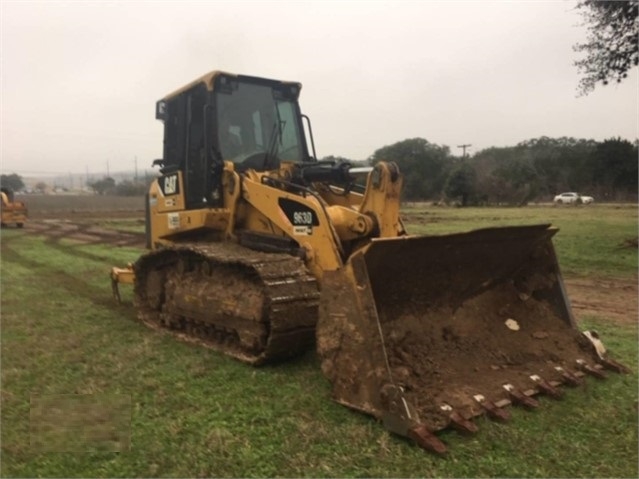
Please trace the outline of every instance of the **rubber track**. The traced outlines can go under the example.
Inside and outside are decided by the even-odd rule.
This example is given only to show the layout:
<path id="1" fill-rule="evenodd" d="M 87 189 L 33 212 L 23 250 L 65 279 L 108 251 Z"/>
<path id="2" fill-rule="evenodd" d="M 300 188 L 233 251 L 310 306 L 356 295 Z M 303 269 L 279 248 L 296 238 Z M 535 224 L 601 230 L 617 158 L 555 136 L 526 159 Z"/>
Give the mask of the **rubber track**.
<path id="1" fill-rule="evenodd" d="M 183 340 L 196 342 L 253 365 L 259 365 L 280 360 L 301 354 L 314 345 L 319 293 L 315 278 L 307 271 L 301 259 L 285 254 L 264 253 L 251 250 L 233 243 L 182 243 L 145 254 L 134 265 L 135 275 L 134 298 L 140 320 L 152 327 L 167 329 Z"/>

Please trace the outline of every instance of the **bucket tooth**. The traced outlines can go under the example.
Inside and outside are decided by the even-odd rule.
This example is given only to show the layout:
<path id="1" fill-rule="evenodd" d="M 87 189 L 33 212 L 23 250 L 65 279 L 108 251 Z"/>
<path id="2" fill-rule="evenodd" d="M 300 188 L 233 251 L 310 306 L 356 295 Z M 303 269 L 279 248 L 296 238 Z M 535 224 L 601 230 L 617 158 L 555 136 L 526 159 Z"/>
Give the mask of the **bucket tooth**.
<path id="1" fill-rule="evenodd" d="M 531 375 L 530 379 L 534 381 L 538 389 L 543 393 L 554 399 L 560 399 L 563 397 L 563 393 L 559 388 L 554 387 L 541 377 L 537 375 Z"/>
<path id="2" fill-rule="evenodd" d="M 594 331 L 585 331 L 582 333 L 591 343 L 598 357 L 599 364 L 604 368 L 620 373 L 629 373 L 630 369 L 618 362 L 612 359 L 606 358 L 606 350 L 597 332 L 593 330 Z"/>
<path id="3" fill-rule="evenodd" d="M 483 408 L 490 419 L 495 420 L 501 422 L 506 422 L 510 420 L 511 416 L 507 410 L 500 408 L 493 403 L 485 399 L 484 395 L 475 395 L 473 397 L 478 404 Z"/>
<path id="4" fill-rule="evenodd" d="M 459 432 L 466 434 L 472 434 L 477 432 L 478 428 L 472 421 L 468 420 L 462 416 L 459 412 L 454 410 L 450 405 L 445 404 L 441 406 L 441 410 L 448 414 L 448 417 L 450 421 L 450 425 L 454 428 Z"/>
<path id="5" fill-rule="evenodd" d="M 513 403 L 519 405 L 523 406 L 529 409 L 535 409 L 539 406 L 539 402 L 532 398 L 528 396 L 523 392 L 516 389 L 512 384 L 506 384 L 502 387 L 507 391 L 510 398 Z"/>
<path id="6" fill-rule="evenodd" d="M 624 365 L 612 359 L 607 358 L 603 358 L 599 360 L 599 361 L 602 366 L 606 369 L 611 370 L 618 373 L 630 373 L 630 369 Z"/>
<path id="7" fill-rule="evenodd" d="M 558 365 L 555 369 L 558 373 L 560 373 L 563 380 L 565 384 L 569 386 L 576 387 L 582 385 L 583 383 L 582 379 L 578 377 L 571 372 L 566 370 Z"/>
<path id="8" fill-rule="evenodd" d="M 606 379 L 607 375 L 601 370 L 591 366 L 587 364 L 584 360 L 578 359 L 576 362 L 579 368 L 585 373 L 594 377 L 598 379 Z"/>
<path id="9" fill-rule="evenodd" d="M 412 440 L 425 450 L 439 454 L 444 454 L 448 451 L 446 445 L 428 428 L 426 424 L 420 423 L 416 413 L 411 404 L 405 399 L 403 388 L 395 385 L 388 385 L 381 390 L 386 402 L 386 410 L 382 416 L 384 426 L 390 431 L 394 433 L 408 438 Z"/>
<path id="10" fill-rule="evenodd" d="M 423 424 L 421 424 L 414 427 L 408 431 L 408 437 L 425 450 L 439 454 L 444 454 L 447 452 L 447 448 L 445 444 Z"/>

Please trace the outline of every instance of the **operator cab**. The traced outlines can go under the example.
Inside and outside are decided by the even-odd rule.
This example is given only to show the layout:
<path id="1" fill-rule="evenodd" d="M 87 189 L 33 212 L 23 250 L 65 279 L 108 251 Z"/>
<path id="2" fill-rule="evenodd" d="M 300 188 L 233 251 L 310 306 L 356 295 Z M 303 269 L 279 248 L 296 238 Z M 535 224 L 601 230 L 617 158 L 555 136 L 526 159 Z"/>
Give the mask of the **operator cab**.
<path id="1" fill-rule="evenodd" d="M 182 170 L 187 209 L 222 206 L 221 178 L 225 160 L 233 162 L 236 171 L 241 172 L 250 168 L 259 171 L 277 169 L 282 161 L 296 163 L 315 161 L 308 153 L 298 101 L 301 84 L 219 72 L 212 72 L 157 102 L 156 107 L 156 117 L 164 122 L 164 146 L 163 159 L 153 162 L 160 165 L 162 175 L 175 175 Z"/>

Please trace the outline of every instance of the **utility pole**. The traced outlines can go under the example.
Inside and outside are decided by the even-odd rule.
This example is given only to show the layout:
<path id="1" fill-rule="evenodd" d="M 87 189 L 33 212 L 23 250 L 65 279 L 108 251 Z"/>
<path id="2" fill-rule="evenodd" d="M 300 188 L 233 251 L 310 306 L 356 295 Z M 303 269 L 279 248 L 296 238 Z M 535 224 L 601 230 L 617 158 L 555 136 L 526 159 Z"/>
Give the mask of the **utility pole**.
<path id="1" fill-rule="evenodd" d="M 107 177 L 110 177 L 109 162 L 108 158 L 106 163 L 107 171 Z"/>
<path id="2" fill-rule="evenodd" d="M 458 145 L 458 148 L 462 148 L 463 150 L 463 158 L 467 157 L 466 156 L 466 149 L 472 146 L 471 144 L 461 144 L 463 145 Z"/>
<path id="3" fill-rule="evenodd" d="M 138 171 L 137 160 L 137 156 L 135 156 L 135 182 L 137 185 L 138 181 Z"/>

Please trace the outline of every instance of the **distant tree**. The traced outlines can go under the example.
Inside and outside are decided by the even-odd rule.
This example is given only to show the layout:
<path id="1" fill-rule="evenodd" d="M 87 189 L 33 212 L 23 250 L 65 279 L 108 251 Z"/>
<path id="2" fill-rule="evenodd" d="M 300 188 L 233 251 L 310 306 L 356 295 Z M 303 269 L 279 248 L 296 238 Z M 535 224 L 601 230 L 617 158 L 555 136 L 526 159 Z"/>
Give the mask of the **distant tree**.
<path id="1" fill-rule="evenodd" d="M 114 190 L 116 184 L 114 179 L 110 177 L 106 177 L 93 183 L 89 183 L 88 186 L 94 190 L 97 194 L 102 195 Z"/>
<path id="2" fill-rule="evenodd" d="M 636 196 L 638 192 L 638 154 L 637 145 L 620 138 L 612 138 L 597 144 L 590 158 L 593 174 L 593 186 L 607 199 L 615 199 L 619 194 L 628 193 Z"/>
<path id="3" fill-rule="evenodd" d="M 452 164 L 452 159 L 449 147 L 433 144 L 422 138 L 413 138 L 404 140 L 376 150 L 369 160 L 373 164 L 379 161 L 393 161 L 397 163 L 404 177 L 404 186 L 403 195 L 404 199 L 415 200 L 434 198 L 440 195 Z"/>
<path id="4" fill-rule="evenodd" d="M 576 52 L 585 53 L 586 57 L 575 62 L 582 76 L 578 87 L 580 94 L 584 95 L 594 90 L 596 83 L 600 82 L 605 85 L 612 81 L 620 82 L 627 77 L 627 72 L 634 66 L 639 65 L 639 0 L 620 0 L 612 1 L 590 0 L 583 0 L 578 3 L 577 8 L 581 10 L 589 31 L 586 43 L 577 44 L 574 48 Z"/>
<path id="5" fill-rule="evenodd" d="M 542 178 L 539 174 L 533 162 L 524 158 L 514 162 L 507 171 L 507 178 L 516 189 L 516 195 L 513 199 L 518 206 L 523 206 L 534 200 L 538 196 L 542 182 Z"/>
<path id="6" fill-rule="evenodd" d="M 539 193 L 553 195 L 563 191 L 581 190 L 588 187 L 592 180 L 592 172 L 588 159 L 597 144 L 594 140 L 577 139 L 570 137 L 551 138 L 547 137 L 541 137 L 532 139 L 519 143 L 513 153 L 516 158 L 527 162 L 534 168 L 539 179 Z"/>
<path id="7" fill-rule="evenodd" d="M 371 165 L 382 160 L 397 162 L 404 177 L 403 199 L 412 200 L 439 199 L 442 193 L 451 199 L 457 199 L 463 204 L 485 204 L 522 205 L 542 199 L 549 200 L 556 194 L 567 191 L 575 191 L 594 196 L 599 201 L 635 201 L 638 195 L 638 176 L 639 140 L 632 142 L 619 138 L 611 138 L 599 143 L 595 140 L 567 137 L 552 138 L 544 136 L 523 141 L 514 146 L 488 148 L 475 153 L 469 160 L 451 156 L 449 147 L 432 144 L 421 138 L 407 139 L 379 149 L 368 159 Z"/>
<path id="8" fill-rule="evenodd" d="M 451 171 L 448 177 L 444 188 L 444 192 L 447 197 L 451 199 L 459 199 L 461 202 L 461 206 L 468 206 L 475 195 L 476 173 L 474 169 L 466 161 L 462 161 L 459 165 Z"/>
<path id="9" fill-rule="evenodd" d="M 23 189 L 25 186 L 23 182 L 22 177 L 14 173 L 10 175 L 0 174 L 0 187 L 7 188 L 14 192 L 17 192 Z"/>
<path id="10" fill-rule="evenodd" d="M 476 181 L 475 186 L 477 199 L 479 203 L 486 204 L 501 204 L 509 202 L 510 192 L 504 180 L 495 175 L 495 170 L 513 160 L 516 156 L 514 147 L 492 147 L 480 151 L 474 154 L 472 158 L 472 165 L 476 174 Z"/>
<path id="11" fill-rule="evenodd" d="M 44 182 L 40 181 L 41 182 L 36 183 L 35 188 L 36 191 L 43 194 L 48 189 L 48 185 Z"/>
<path id="12" fill-rule="evenodd" d="M 145 194 L 148 190 L 148 185 L 144 182 L 135 182 L 127 180 L 124 180 L 115 187 L 114 193 L 119 196 L 141 196 Z"/>
<path id="13" fill-rule="evenodd" d="M 531 140 L 532 143 L 520 144 L 515 147 L 490 148 L 479 152 L 473 157 L 473 166 L 477 174 L 476 189 L 476 196 L 479 202 L 484 203 L 518 205 L 522 206 L 535 199 L 540 193 L 547 179 L 538 170 L 535 165 L 536 155 L 541 147 L 536 147 L 536 140 Z M 557 156 L 552 149 L 548 149 L 544 145 L 542 158 L 548 156 L 551 161 L 556 161 Z M 543 139 L 542 144 L 545 145 L 547 139 Z"/>

